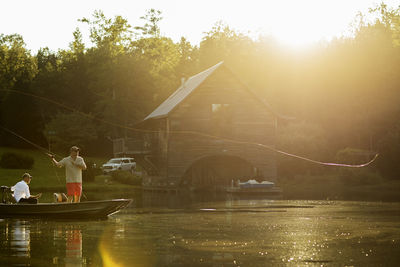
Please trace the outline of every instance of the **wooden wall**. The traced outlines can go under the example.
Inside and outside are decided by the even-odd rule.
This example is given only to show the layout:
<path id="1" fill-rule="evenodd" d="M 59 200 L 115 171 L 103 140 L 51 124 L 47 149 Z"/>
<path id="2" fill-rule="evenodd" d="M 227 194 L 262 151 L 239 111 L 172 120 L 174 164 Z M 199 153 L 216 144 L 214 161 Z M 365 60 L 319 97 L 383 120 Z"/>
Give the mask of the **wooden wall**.
<path id="1" fill-rule="evenodd" d="M 198 160 L 208 156 L 219 155 L 235 156 L 245 160 L 253 165 L 265 179 L 276 180 L 276 170 L 275 153 L 250 143 L 258 143 L 274 146 L 276 135 L 276 116 L 270 111 L 253 95 L 244 86 L 227 68 L 221 66 L 202 83 L 198 88 L 170 113 L 166 124 L 169 129 L 168 137 L 162 139 L 162 146 L 168 150 L 165 158 L 167 166 L 167 177 L 178 182 L 191 165 Z M 211 138 L 195 134 L 188 134 L 176 133 L 180 131 L 191 131 L 220 136 L 222 138 Z M 212 111 L 212 104 L 225 104 L 227 113 L 220 113 Z M 244 141 L 249 143 L 241 143 L 230 142 L 230 140 Z"/>

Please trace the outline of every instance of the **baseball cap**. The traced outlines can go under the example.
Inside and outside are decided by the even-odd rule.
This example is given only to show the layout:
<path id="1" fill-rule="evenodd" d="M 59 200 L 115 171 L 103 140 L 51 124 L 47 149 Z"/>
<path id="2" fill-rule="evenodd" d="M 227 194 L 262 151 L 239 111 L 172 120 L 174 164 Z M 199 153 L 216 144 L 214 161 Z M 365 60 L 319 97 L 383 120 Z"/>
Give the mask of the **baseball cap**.
<path id="1" fill-rule="evenodd" d="M 70 151 L 79 151 L 80 150 L 79 147 L 75 146 L 72 146 L 70 149 Z"/>
<path id="2" fill-rule="evenodd" d="M 33 177 L 28 173 L 25 173 L 22 175 L 22 178 L 28 177 L 31 178 Z"/>

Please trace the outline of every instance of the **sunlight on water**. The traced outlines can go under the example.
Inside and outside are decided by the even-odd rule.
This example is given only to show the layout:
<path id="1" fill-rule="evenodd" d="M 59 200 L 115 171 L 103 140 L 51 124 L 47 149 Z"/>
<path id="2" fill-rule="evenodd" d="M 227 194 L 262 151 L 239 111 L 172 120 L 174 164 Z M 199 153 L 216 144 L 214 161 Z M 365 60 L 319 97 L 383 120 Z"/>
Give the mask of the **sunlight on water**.
<path id="1" fill-rule="evenodd" d="M 99 246 L 99 250 L 103 264 L 103 266 L 108 267 L 113 267 L 111 266 L 117 267 L 121 267 L 125 265 L 120 264 L 115 261 L 110 254 L 110 253 L 106 247 L 105 242 L 106 241 L 102 241 Z"/>
<path id="2" fill-rule="evenodd" d="M 132 207 L 112 216 L 108 220 L 92 221 L 59 221 L 7 219 L 0 220 L 0 265 L 44 266 L 52 264 L 66 266 L 222 266 L 309 265 L 313 266 L 350 265 L 356 266 L 375 265 L 397 266 L 400 262 L 400 232 L 398 222 L 400 218 L 400 203 L 337 202 L 325 201 L 282 201 L 234 199 L 222 200 L 182 200 L 177 196 L 164 196 L 152 200 L 147 196 L 136 200 L 136 207 Z M 178 199 L 165 199 L 173 197 Z"/>

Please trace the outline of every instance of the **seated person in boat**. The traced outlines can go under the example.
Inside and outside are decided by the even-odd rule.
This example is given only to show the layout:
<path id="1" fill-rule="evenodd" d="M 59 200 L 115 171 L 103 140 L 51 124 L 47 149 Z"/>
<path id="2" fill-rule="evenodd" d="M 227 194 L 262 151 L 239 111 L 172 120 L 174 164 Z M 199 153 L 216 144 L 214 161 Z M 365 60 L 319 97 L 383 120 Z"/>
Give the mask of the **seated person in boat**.
<path id="1" fill-rule="evenodd" d="M 11 190 L 14 191 L 14 197 L 17 203 L 21 203 L 36 204 L 38 203 L 38 198 L 40 198 L 42 194 L 40 193 L 36 195 L 32 195 L 30 194 L 29 185 L 32 178 L 32 176 L 28 173 L 24 173 L 22 177 L 22 180 L 12 187 Z"/>

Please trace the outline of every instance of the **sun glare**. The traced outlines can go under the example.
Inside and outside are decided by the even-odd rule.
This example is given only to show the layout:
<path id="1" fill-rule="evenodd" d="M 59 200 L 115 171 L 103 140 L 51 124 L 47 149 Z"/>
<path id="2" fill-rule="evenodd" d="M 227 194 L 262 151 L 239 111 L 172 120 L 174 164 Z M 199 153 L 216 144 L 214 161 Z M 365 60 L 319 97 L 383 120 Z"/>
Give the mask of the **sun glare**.
<path id="1" fill-rule="evenodd" d="M 322 35 L 319 34 L 308 29 L 300 30 L 296 30 L 283 28 L 272 34 L 277 40 L 279 42 L 283 44 L 284 45 L 297 48 L 308 46 L 321 40 L 326 39 L 326 36 Z"/>
<path id="2" fill-rule="evenodd" d="M 264 30 L 267 34 L 271 34 L 282 44 L 294 47 L 303 47 L 324 40 L 330 40 L 334 36 L 340 36 L 349 25 L 351 20 L 354 16 L 354 11 L 350 4 L 336 4 L 331 1 L 323 1 L 310 0 L 306 1 L 272 1 L 264 8 L 277 11 L 275 12 L 270 12 L 268 17 L 265 17 Z M 337 14 L 343 14 L 340 16 Z"/>
<path id="3" fill-rule="evenodd" d="M 157 0 L 134 2 L 121 0 L 109 1 L 102 0 L 72 1 L 79 2 L 80 8 L 76 10 L 75 5 L 64 5 L 65 12 L 59 13 L 52 0 L 43 0 L 43 7 L 38 9 L 35 1 L 27 1 L 25 9 L 21 9 L 17 1 L 8 1 L 6 6 L 8 11 L 0 16 L 0 25 L 4 26 L 3 34 L 20 33 L 24 38 L 28 47 L 35 51 L 41 47 L 49 47 L 54 50 L 61 48 L 66 48 L 71 40 L 71 34 L 77 26 L 83 29 L 84 39 L 89 34 L 77 19 L 90 16 L 94 10 L 103 10 L 107 16 L 112 17 L 116 15 L 120 15 L 129 20 L 130 25 L 140 26 L 142 22 L 139 18 L 144 14 L 146 9 L 155 8 L 163 12 L 163 19 L 160 24 L 162 33 L 178 42 L 183 35 L 194 45 L 199 45 L 205 33 L 210 30 L 215 22 L 220 21 L 226 22 L 231 28 L 246 33 L 251 33 L 256 39 L 260 35 L 271 35 L 284 45 L 295 47 L 307 46 L 321 40 L 330 40 L 335 36 L 341 36 L 346 31 L 358 12 L 368 13 L 368 9 L 381 1 L 375 0 L 275 0 L 265 1 L 253 0 L 239 1 L 217 0 L 190 1 L 190 5 L 186 4 L 182 5 L 186 1 L 178 0 L 165 1 Z M 391 6 L 398 6 L 398 0 L 384 0 Z M 55 21 L 58 23 L 48 23 L 48 21 Z"/>

